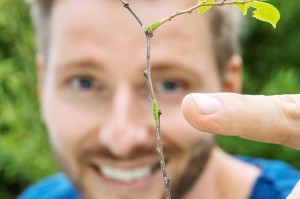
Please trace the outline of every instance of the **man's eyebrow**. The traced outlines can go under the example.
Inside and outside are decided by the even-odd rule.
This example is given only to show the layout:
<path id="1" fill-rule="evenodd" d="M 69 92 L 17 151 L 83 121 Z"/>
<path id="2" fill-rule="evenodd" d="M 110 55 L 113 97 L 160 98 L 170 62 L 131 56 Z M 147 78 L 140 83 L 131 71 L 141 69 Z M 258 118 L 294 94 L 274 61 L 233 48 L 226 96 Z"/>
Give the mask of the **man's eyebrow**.
<path id="1" fill-rule="evenodd" d="M 195 66 L 189 65 L 185 63 L 180 63 L 176 61 L 170 61 L 160 60 L 158 61 L 154 61 L 152 64 L 152 69 L 154 72 L 157 71 L 167 71 L 171 70 L 182 71 L 191 72 L 195 72 L 197 71 L 197 67 Z"/>
<path id="2" fill-rule="evenodd" d="M 85 60 L 86 61 L 70 61 L 62 63 L 58 65 L 57 70 L 59 72 L 71 70 L 83 70 L 81 69 L 88 70 L 103 70 L 103 68 L 100 64 L 90 60 L 89 61 Z"/>

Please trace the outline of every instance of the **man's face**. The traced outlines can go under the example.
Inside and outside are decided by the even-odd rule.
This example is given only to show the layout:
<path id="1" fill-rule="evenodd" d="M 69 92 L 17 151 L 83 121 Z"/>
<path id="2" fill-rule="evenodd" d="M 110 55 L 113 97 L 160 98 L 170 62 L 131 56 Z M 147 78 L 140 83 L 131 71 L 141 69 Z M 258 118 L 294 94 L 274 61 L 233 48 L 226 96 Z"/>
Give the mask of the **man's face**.
<path id="1" fill-rule="evenodd" d="M 53 149 L 60 165 L 82 195 L 86 198 L 127 199 L 151 199 L 162 198 L 164 194 L 163 182 L 156 153 L 155 126 L 145 79 L 143 75 L 146 61 L 146 40 L 141 28 L 119 1 L 89 0 L 84 1 L 64 0 L 55 3 L 51 20 L 50 45 L 48 49 L 47 63 L 43 64 L 40 74 L 42 79 L 41 94 L 43 114 Z M 214 141 L 210 135 L 196 131 L 183 119 L 180 106 L 182 98 L 187 94 L 193 92 L 221 92 L 222 86 L 219 79 L 206 15 L 198 16 L 190 16 L 180 17 L 161 28 L 155 33 L 152 44 L 152 75 L 156 96 L 162 113 L 161 122 L 161 130 L 168 173 L 171 179 L 172 192 L 176 195 L 172 198 L 179 198 L 190 189 L 199 176 L 209 156 Z M 132 5 L 146 25 L 175 11 L 189 6 L 186 1 L 136 1 Z"/>

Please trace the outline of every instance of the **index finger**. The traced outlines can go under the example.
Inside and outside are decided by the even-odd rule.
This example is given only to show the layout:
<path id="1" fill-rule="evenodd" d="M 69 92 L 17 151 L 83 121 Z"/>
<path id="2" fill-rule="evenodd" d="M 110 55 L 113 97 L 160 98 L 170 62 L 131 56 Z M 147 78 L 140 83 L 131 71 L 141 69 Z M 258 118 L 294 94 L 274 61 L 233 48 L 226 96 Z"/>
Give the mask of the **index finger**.
<path id="1" fill-rule="evenodd" d="M 284 145 L 297 149 L 300 149 L 300 95 L 288 95 L 266 96 L 242 95 L 234 93 L 226 93 L 198 94 L 194 93 L 186 96 L 182 103 L 182 112 L 188 122 L 196 128 L 202 131 L 223 135 L 236 136 L 252 140 L 268 143 L 272 143 Z"/>

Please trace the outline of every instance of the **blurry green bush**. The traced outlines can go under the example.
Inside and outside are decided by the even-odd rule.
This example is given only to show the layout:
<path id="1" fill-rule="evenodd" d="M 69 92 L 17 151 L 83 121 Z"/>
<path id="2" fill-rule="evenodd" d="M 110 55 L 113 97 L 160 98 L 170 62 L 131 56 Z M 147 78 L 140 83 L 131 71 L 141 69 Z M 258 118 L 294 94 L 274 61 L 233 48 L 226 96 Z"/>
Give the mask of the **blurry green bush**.
<path id="1" fill-rule="evenodd" d="M 36 76 L 34 64 L 34 55 L 35 51 L 28 9 L 22 0 L 0 0 L 0 199 L 14 198 L 24 187 L 43 176 L 48 175 L 56 169 L 55 165 L 52 160 L 47 140 L 47 136 L 40 120 L 37 96 L 36 87 Z"/>
<path id="2" fill-rule="evenodd" d="M 34 64 L 34 55 L 35 51 L 33 35 L 28 8 L 22 0 L 0 0 L 0 198 L 14 198 L 26 186 L 44 176 L 49 175 L 57 170 L 51 154 L 45 129 L 42 124 L 40 119 L 36 87 L 36 72 Z M 299 20 L 300 10 L 300 2 L 293 0 L 289 1 L 278 1 L 276 3 L 283 17 L 275 30 L 264 23 L 252 19 L 248 20 L 248 25 L 245 31 L 247 35 L 242 41 L 243 55 L 245 59 L 244 80 L 244 93 L 256 94 L 300 93 L 299 80 L 300 66 L 300 56 L 298 56 L 298 49 L 300 45 L 300 38 L 299 34 L 300 28 Z M 218 141 L 224 149 L 232 153 L 250 155 L 268 158 L 282 159 L 300 168 L 300 153 L 284 147 L 251 142 L 237 138 L 219 137 Z M 236 145 L 237 140 L 242 144 Z"/>

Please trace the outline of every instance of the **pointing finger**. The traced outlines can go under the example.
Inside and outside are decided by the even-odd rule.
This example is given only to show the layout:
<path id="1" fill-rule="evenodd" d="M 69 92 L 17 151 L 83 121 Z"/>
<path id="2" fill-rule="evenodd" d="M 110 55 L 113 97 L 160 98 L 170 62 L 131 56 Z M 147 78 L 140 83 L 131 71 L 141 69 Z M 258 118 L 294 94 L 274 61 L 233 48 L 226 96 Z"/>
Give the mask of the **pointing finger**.
<path id="1" fill-rule="evenodd" d="M 300 95 L 288 95 L 266 96 L 243 95 L 232 93 L 194 94 L 186 95 L 182 103 L 182 112 L 188 122 L 196 128 L 202 131 L 223 135 L 238 136 L 248 139 L 262 142 L 279 144 L 288 146 L 293 148 L 300 149 Z"/>

